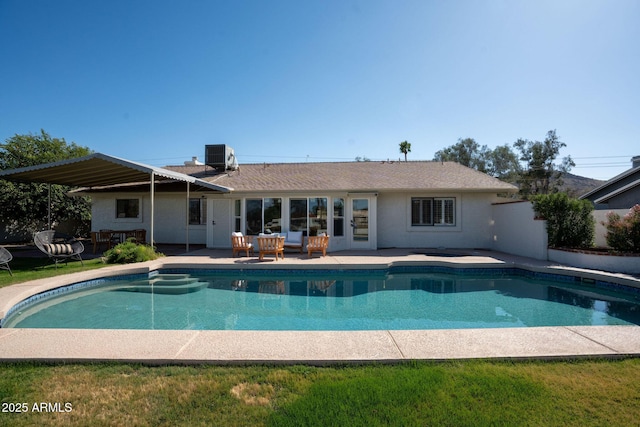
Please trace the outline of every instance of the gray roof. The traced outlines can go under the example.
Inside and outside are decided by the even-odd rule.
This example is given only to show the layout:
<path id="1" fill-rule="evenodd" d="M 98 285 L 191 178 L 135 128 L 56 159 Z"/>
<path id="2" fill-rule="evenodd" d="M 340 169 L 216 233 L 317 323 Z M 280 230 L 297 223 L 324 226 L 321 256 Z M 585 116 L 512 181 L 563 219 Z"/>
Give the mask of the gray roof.
<path id="1" fill-rule="evenodd" d="M 640 166 L 632 168 L 612 178 L 600 186 L 585 194 L 579 197 L 581 199 L 588 199 L 595 203 L 606 203 L 612 198 L 622 193 L 630 190 L 640 185 Z"/>
<path id="2" fill-rule="evenodd" d="M 149 182 L 151 173 L 157 176 L 171 180 L 189 182 L 194 188 L 225 192 L 229 193 L 230 189 L 213 183 L 201 180 L 195 177 L 178 172 L 152 166 L 115 157 L 100 153 L 95 153 L 90 155 L 56 162 L 9 170 L 0 170 L 0 179 L 27 182 L 40 182 L 73 186 L 91 187 L 124 184 L 134 182 Z"/>
<path id="3" fill-rule="evenodd" d="M 241 164 L 238 170 L 214 174 L 209 166 L 167 166 L 166 169 L 182 172 L 225 187 L 233 188 L 233 192 L 286 192 L 343 191 L 361 192 L 370 191 L 426 191 L 499 192 L 518 192 L 517 187 L 472 169 L 453 162 L 413 161 L 406 162 L 396 161 L 392 162 L 354 162 Z"/>

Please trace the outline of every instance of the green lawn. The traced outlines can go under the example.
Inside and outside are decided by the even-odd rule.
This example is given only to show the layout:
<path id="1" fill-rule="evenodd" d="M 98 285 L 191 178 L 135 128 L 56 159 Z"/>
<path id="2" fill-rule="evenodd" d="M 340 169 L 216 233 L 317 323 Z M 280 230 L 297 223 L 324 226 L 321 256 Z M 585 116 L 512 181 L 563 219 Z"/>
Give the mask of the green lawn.
<path id="1" fill-rule="evenodd" d="M 74 260 L 67 263 L 60 263 L 56 269 L 54 263 L 46 258 L 32 257 L 21 257 L 14 254 L 14 258 L 9 264 L 14 276 L 10 275 L 8 271 L 0 270 L 0 288 L 14 284 L 21 283 L 32 280 L 72 273 L 99 268 L 106 266 L 99 258 L 97 259 L 83 260 L 84 266 L 78 261 Z"/>
<path id="2" fill-rule="evenodd" d="M 151 367 L 123 364 L 72 365 L 14 364 L 0 365 L 0 398 L 6 411 L 12 403 L 26 403 L 27 413 L 0 413 L 0 426 L 30 426 L 34 425 L 71 426 L 100 425 L 131 426 L 435 426 L 638 426 L 640 406 L 640 358 L 609 361 L 504 362 L 478 361 L 325 367 L 292 366 L 194 367 Z M 60 412 L 34 412 L 42 402 L 53 403 L 51 408 Z"/>

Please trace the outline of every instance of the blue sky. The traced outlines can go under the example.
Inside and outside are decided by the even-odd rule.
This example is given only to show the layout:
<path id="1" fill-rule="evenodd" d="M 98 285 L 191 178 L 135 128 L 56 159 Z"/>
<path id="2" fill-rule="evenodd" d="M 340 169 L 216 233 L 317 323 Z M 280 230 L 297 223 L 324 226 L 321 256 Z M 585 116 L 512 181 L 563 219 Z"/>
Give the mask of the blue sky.
<path id="1" fill-rule="evenodd" d="M 340 0 L 270 1 L 0 0 L 0 140 L 43 130 L 93 150 L 154 165 L 180 164 L 195 155 L 203 160 L 205 144 L 226 144 L 234 148 L 240 163 L 353 160 L 358 156 L 375 160 L 400 158 L 398 144 L 407 139 L 411 144 L 410 160 L 431 160 L 435 152 L 468 136 L 491 148 L 521 139 L 540 140 L 553 128 L 568 146 L 560 153 L 576 159 L 575 174 L 606 180 L 631 167 L 630 158 L 640 152 L 640 0 L 478 0 L 354 1 Z"/>

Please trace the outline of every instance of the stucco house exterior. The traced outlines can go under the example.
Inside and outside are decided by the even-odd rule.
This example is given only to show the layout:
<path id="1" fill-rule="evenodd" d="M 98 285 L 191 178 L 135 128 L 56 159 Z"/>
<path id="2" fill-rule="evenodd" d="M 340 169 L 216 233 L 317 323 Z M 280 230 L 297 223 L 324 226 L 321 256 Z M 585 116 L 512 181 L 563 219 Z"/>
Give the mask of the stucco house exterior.
<path id="1" fill-rule="evenodd" d="M 160 243 L 184 243 L 203 244 L 211 248 L 231 248 L 230 236 L 235 230 L 250 235 L 267 232 L 303 231 L 305 236 L 326 232 L 331 236 L 329 251 L 353 249 L 373 249 L 393 247 L 413 248 L 488 248 L 492 246 L 493 204 L 501 199 L 499 195 L 517 192 L 517 187 L 453 162 L 412 161 L 236 164 L 231 168 L 217 169 L 194 160 L 179 166 L 168 166 L 163 169 L 197 178 L 225 191 L 217 191 L 204 187 L 185 196 L 183 185 L 169 180 L 155 182 L 155 242 Z M 150 195 L 148 182 L 83 189 L 75 194 L 89 194 L 92 199 L 92 230 L 149 228 Z"/>
<path id="2" fill-rule="evenodd" d="M 599 187 L 581 196 L 580 199 L 586 199 L 593 202 L 597 210 L 605 210 L 628 209 L 640 203 L 640 156 L 636 156 L 632 158 L 632 167 L 628 170 L 612 178 Z"/>

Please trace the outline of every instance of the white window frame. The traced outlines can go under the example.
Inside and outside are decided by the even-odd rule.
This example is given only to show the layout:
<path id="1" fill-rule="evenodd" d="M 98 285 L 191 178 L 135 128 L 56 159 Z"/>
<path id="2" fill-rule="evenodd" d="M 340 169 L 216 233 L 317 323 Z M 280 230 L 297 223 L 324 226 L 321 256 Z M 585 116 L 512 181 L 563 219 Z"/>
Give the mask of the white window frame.
<path id="1" fill-rule="evenodd" d="M 114 203 L 113 210 L 115 219 L 114 220 L 115 222 L 130 223 L 139 223 L 143 222 L 143 199 L 140 197 L 117 197 L 114 199 Z M 118 217 L 118 200 L 137 200 L 139 208 L 137 217 Z"/>
<path id="2" fill-rule="evenodd" d="M 408 225 L 411 230 L 419 230 L 448 229 L 453 228 L 458 229 L 460 228 L 459 219 L 459 202 L 460 198 L 455 196 L 430 196 L 432 195 L 417 196 L 413 195 L 408 198 Z M 422 223 L 414 222 L 413 213 L 414 200 L 430 200 L 432 208 L 430 222 L 426 223 Z M 453 211 L 450 216 L 453 222 L 443 222 L 447 217 L 447 202 L 452 202 Z M 439 210 L 440 214 L 436 216 L 436 209 L 438 204 L 440 204 Z M 436 222 L 437 217 L 441 218 L 440 222 Z"/>
<path id="3" fill-rule="evenodd" d="M 194 198 L 189 198 L 189 226 L 207 225 L 207 207 L 206 198 Z M 200 222 L 196 223 L 191 221 L 191 201 L 198 201 L 199 205 L 200 217 Z"/>
<path id="4" fill-rule="evenodd" d="M 326 213 L 326 217 L 324 220 L 326 224 L 324 229 L 320 229 L 319 231 L 329 233 L 333 231 L 330 227 L 330 221 L 332 221 L 333 205 L 328 205 L 332 202 L 332 198 L 328 196 L 321 195 L 319 196 L 302 196 L 300 197 L 292 196 L 288 198 L 287 208 L 288 210 L 288 223 L 289 231 L 291 228 L 291 200 L 306 200 L 306 225 L 305 229 L 301 230 L 304 236 L 309 236 L 312 228 L 311 225 L 311 219 L 309 210 L 310 208 L 310 201 L 313 199 L 324 199 L 326 202 L 325 209 Z"/>
<path id="5" fill-rule="evenodd" d="M 283 197 L 277 196 L 272 197 L 247 197 L 243 199 L 244 212 L 242 217 L 245 231 L 246 234 L 250 234 L 247 230 L 247 202 L 250 200 L 260 200 L 261 210 L 260 223 L 261 221 L 261 228 L 257 233 L 264 233 L 267 228 L 268 228 L 265 222 L 265 201 L 268 200 L 276 200 L 276 199 L 280 201 L 280 224 L 282 224 L 284 212 L 284 201 Z M 280 225 L 281 230 L 277 232 L 282 232 L 282 225 Z"/>

